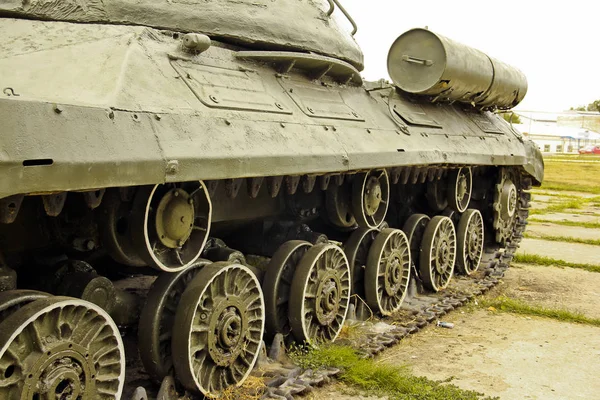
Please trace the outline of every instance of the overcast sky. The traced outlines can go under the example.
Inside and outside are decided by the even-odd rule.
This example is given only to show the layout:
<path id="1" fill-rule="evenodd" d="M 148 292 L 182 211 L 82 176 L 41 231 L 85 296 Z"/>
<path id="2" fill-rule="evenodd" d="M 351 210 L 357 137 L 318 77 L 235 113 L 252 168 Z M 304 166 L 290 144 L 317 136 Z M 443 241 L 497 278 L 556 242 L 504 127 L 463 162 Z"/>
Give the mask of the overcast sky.
<path id="1" fill-rule="evenodd" d="M 359 28 L 356 38 L 365 53 L 365 69 L 362 74 L 369 80 L 388 78 L 386 62 L 388 50 L 395 38 L 408 29 L 428 26 L 430 30 L 479 49 L 492 56 L 515 66 L 522 70 L 528 78 L 529 87 L 527 96 L 518 108 L 524 110 L 555 111 L 565 110 L 572 106 L 587 104 L 596 99 L 600 99 L 600 2 L 591 0 L 549 1 L 521 0 L 506 0 L 494 3 L 483 0 L 341 0 L 342 4 L 354 18 Z M 336 17 L 344 18 L 337 10 Z"/>

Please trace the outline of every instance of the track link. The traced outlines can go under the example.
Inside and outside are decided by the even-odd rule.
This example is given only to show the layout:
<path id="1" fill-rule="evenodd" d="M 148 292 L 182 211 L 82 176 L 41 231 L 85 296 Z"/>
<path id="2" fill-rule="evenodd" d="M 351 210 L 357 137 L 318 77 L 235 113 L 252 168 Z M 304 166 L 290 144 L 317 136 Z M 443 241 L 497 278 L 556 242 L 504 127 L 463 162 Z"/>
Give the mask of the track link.
<path id="1" fill-rule="evenodd" d="M 478 273 L 468 278 L 454 279 L 447 291 L 437 294 L 429 294 L 425 296 L 408 295 L 402 308 L 405 314 L 396 326 L 384 333 L 369 332 L 360 341 L 340 339 L 335 343 L 348 345 L 354 348 L 365 357 L 374 357 L 389 347 L 394 345 L 407 336 L 418 332 L 426 326 L 453 310 L 458 308 L 487 292 L 499 283 L 512 261 L 522 239 L 527 223 L 531 196 L 529 191 L 532 186 L 531 178 L 521 175 L 519 181 L 518 190 L 519 202 L 518 213 L 511 237 L 504 249 L 497 246 L 489 246 L 485 248 Z M 295 395 L 300 395 L 310 392 L 313 386 L 319 386 L 329 381 L 331 376 L 335 376 L 339 371 L 330 369 L 301 371 L 297 368 L 282 368 L 267 381 L 267 391 L 261 398 L 274 400 L 291 399 Z M 357 322 L 355 303 L 351 304 L 346 323 L 352 324 Z M 273 344 L 272 358 L 283 359 L 279 352 L 281 338 L 276 338 Z"/>

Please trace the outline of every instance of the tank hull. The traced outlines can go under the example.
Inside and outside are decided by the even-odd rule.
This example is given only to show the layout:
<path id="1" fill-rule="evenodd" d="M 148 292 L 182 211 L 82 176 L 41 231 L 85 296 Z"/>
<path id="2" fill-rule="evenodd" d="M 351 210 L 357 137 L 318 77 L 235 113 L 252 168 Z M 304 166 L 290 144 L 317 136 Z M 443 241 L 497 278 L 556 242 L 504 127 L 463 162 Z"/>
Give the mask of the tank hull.
<path id="1" fill-rule="evenodd" d="M 215 45 L 200 55 L 189 57 L 180 52 L 179 41 L 148 28 L 99 26 L 99 30 L 118 29 L 106 38 L 89 37 L 87 43 L 53 47 L 41 36 L 35 51 L 0 59 L 0 86 L 14 89 L 19 96 L 0 98 L 0 117 L 3 121 L 0 172 L 0 198 L 15 195 L 182 181 L 325 173 L 410 165 L 458 164 L 475 165 L 527 165 L 529 157 L 520 134 L 495 115 L 458 104 L 430 104 L 400 93 L 388 85 L 372 90 L 325 75 L 319 80 L 313 79 L 315 70 L 293 70 L 281 75 L 278 65 L 241 59 L 236 56 L 241 50 Z M 75 40 L 85 34 L 82 27 L 54 22 L 17 21 L 31 26 L 60 24 Z M 348 66 L 347 74 L 357 77 L 358 72 Z M 73 68 L 59 68 L 59 63 Z M 80 87 L 90 88 L 84 94 Z"/>

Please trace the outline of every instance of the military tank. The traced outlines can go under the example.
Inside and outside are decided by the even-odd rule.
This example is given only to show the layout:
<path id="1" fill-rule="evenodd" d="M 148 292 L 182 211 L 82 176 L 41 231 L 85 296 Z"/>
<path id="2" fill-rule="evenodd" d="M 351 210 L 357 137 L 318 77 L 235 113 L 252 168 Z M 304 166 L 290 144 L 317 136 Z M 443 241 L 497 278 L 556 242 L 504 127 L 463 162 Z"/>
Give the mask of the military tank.
<path id="1" fill-rule="evenodd" d="M 510 244 L 528 206 L 521 200 L 529 188 L 543 181 L 543 160 L 538 149 L 494 112 L 517 106 L 528 89 L 521 71 L 424 28 L 404 32 L 389 49 L 388 68 L 392 81 L 366 82 L 361 78 L 363 55 L 353 36 L 358 27 L 338 1 L 201 0 L 14 0 L 0 3 L 0 289 L 0 399 L 129 399 L 125 383 L 145 378 L 158 382 L 173 375 L 178 386 L 194 394 L 216 394 L 245 380 L 255 364 L 261 343 L 279 333 L 296 342 L 321 343 L 335 340 L 345 320 L 350 297 L 356 295 L 383 317 L 400 310 L 412 280 L 425 292 L 442 292 L 455 274 L 470 275 L 477 271 L 483 252 Z M 140 379 L 131 369 L 140 358 L 145 375 Z M 353 25 L 352 33 L 339 26 L 344 17 Z"/>

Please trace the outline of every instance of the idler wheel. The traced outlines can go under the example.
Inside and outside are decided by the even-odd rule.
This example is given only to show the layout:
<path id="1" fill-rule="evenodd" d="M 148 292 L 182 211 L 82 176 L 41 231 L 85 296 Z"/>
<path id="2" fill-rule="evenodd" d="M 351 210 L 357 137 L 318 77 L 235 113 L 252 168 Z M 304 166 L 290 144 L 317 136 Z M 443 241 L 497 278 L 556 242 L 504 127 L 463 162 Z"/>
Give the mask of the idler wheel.
<path id="1" fill-rule="evenodd" d="M 409 241 L 403 231 L 389 228 L 383 230 L 378 234 L 369 250 L 365 273 L 365 290 L 367 303 L 372 309 L 377 310 L 383 315 L 390 315 L 401 307 L 407 292 L 411 270 L 411 258 Z"/>
<path id="2" fill-rule="evenodd" d="M 47 297 L 30 303 L 22 307 L 6 318 L 0 325 L 0 399 L 45 399 L 49 400 L 80 399 L 120 400 L 125 376 L 125 354 L 120 334 L 116 326 L 106 312 L 96 305 L 82 300 L 65 297 Z"/>
<path id="3" fill-rule="evenodd" d="M 354 178 L 352 185 L 352 208 L 353 214 L 359 226 L 369 228 L 377 228 L 384 220 L 387 213 L 390 194 L 390 186 L 389 177 L 387 172 L 384 168 L 383 170 L 373 170 L 367 173 L 357 174 Z"/>
<path id="4" fill-rule="evenodd" d="M 201 182 L 172 183 L 140 188 L 135 196 L 132 232 L 138 255 L 151 266 L 162 271 L 173 272 L 180 271 L 190 266 L 200 255 L 205 245 L 210 230 L 212 207 L 206 186 Z"/>
<path id="5" fill-rule="evenodd" d="M 450 172 L 448 183 L 448 204 L 451 209 L 462 214 L 467 209 L 470 202 L 472 190 L 472 173 L 470 168 L 464 167 Z"/>
<path id="6" fill-rule="evenodd" d="M 450 218 L 443 216 L 435 216 L 428 224 L 425 230 L 420 251 L 419 269 L 422 280 L 425 287 L 435 292 L 445 289 L 448 285 L 451 279 L 454 269 L 456 257 L 456 234 L 454 226 Z"/>
<path id="7" fill-rule="evenodd" d="M 415 276 L 421 279 L 419 269 L 420 249 L 426 227 L 431 218 L 424 214 L 412 214 L 406 221 L 402 229 L 402 230 L 406 235 L 409 243 L 411 256 L 411 261 Z"/>
<path id="8" fill-rule="evenodd" d="M 350 266 L 352 287 L 350 292 L 364 298 L 364 277 L 368 254 L 369 250 L 379 231 L 372 228 L 357 228 L 351 235 L 348 240 L 344 243 L 344 250 Z"/>
<path id="9" fill-rule="evenodd" d="M 280 246 L 274 254 L 267 267 L 262 287 L 265 299 L 265 329 L 267 338 L 272 339 L 278 332 L 288 336 L 291 330 L 288 313 L 291 288 L 295 272 L 301 259 L 312 246 L 309 242 L 297 240 L 291 240 Z"/>
<path id="10" fill-rule="evenodd" d="M 245 266 L 223 262 L 217 262 L 202 268 L 183 293 L 176 313 L 172 341 L 173 361 L 177 378 L 187 389 L 207 395 L 218 396 L 227 387 L 242 384 L 250 373 L 258 357 L 264 329 L 265 312 L 263 296 L 259 283 L 254 274 Z"/>
<path id="11" fill-rule="evenodd" d="M 212 262 L 203 259 L 199 259 L 186 269 L 175 273 L 163 273 L 156 279 L 148 293 L 147 299 L 140 316 L 138 332 L 138 344 L 140 356 L 145 370 L 156 382 L 161 382 L 167 375 L 173 375 L 174 370 L 172 358 L 171 340 L 176 311 L 180 300 L 187 286 L 202 268 Z"/>
<path id="12" fill-rule="evenodd" d="M 345 319 L 350 297 L 350 267 L 344 252 L 334 244 L 318 244 L 309 249 L 300 262 L 295 273 L 291 289 L 289 307 L 290 323 L 294 337 L 299 341 L 310 343 L 322 343 L 334 341 L 340 332 Z"/>
<path id="13" fill-rule="evenodd" d="M 482 215 L 477 209 L 468 209 L 461 217 L 457 229 L 457 238 L 458 242 L 456 267 L 459 272 L 466 275 L 472 275 L 479 267 L 482 257 L 484 242 L 484 227 Z"/>

